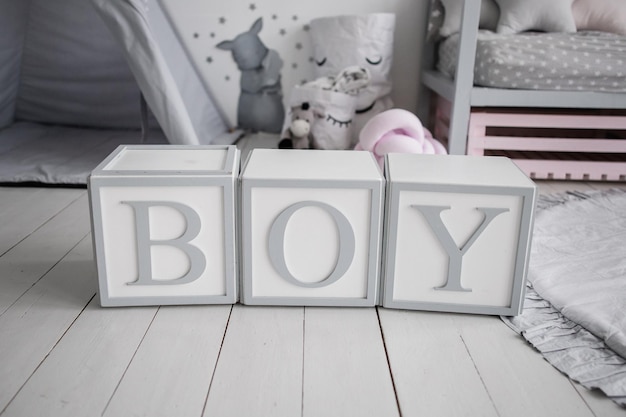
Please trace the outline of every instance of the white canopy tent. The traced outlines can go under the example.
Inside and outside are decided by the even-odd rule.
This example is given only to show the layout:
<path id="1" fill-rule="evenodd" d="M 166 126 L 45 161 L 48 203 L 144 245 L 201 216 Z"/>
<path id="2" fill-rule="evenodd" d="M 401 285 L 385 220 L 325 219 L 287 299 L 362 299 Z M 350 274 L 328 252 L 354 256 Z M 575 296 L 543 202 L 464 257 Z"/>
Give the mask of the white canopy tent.
<path id="1" fill-rule="evenodd" d="M 225 122 L 197 74 L 156 1 L 126 0 L 54 0 L 0 0 L 0 96 L 0 183 L 28 182 L 84 185 L 92 169 L 118 145 L 124 143 L 138 143 L 142 141 L 141 127 L 148 132 L 149 143 L 194 144 L 229 143 L 237 136 L 228 133 Z M 142 118 L 140 99 L 142 94 L 152 113 L 150 118 Z"/>
<path id="2" fill-rule="evenodd" d="M 214 142 L 218 136 L 226 131 L 224 120 L 181 45 L 162 10 L 158 1 L 126 0 L 93 0 L 94 5 L 115 38 L 122 47 L 133 74 L 148 104 L 171 143 L 192 144 L 206 144 Z"/>

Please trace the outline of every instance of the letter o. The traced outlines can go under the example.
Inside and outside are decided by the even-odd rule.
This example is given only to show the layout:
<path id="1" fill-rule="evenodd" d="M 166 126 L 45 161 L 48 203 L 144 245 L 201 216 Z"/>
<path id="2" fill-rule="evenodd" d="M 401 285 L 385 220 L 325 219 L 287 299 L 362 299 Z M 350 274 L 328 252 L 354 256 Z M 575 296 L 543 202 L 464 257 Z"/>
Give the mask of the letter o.
<path id="1" fill-rule="evenodd" d="M 347 271 L 352 263 L 355 253 L 355 238 L 353 229 L 347 218 L 337 209 L 325 203 L 313 201 L 304 201 L 291 205 L 280 213 L 272 224 L 269 232 L 268 241 L 268 247 L 270 260 L 275 269 L 284 279 L 292 284 L 302 287 L 313 288 L 318 288 L 330 285 L 340 279 Z M 321 281 L 308 283 L 300 281 L 292 275 L 287 266 L 284 254 L 284 238 L 288 222 L 294 213 L 304 207 L 317 207 L 326 211 L 333 219 L 339 233 L 339 253 L 338 258 L 332 273 Z"/>

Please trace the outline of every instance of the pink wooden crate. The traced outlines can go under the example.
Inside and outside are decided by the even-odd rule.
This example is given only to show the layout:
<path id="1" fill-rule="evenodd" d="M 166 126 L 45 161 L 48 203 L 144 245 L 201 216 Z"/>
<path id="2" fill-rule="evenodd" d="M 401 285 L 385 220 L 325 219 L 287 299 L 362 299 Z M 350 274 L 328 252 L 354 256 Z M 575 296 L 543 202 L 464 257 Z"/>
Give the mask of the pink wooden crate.
<path id="1" fill-rule="evenodd" d="M 507 109 L 472 109 L 469 124 L 467 150 L 468 155 L 501 155 L 510 157 L 531 178 L 542 179 L 626 181 L 626 112 L 563 110 Z M 450 106 L 447 101 L 439 99 L 435 113 L 434 134 L 437 138 L 447 138 L 447 125 L 449 118 Z"/>

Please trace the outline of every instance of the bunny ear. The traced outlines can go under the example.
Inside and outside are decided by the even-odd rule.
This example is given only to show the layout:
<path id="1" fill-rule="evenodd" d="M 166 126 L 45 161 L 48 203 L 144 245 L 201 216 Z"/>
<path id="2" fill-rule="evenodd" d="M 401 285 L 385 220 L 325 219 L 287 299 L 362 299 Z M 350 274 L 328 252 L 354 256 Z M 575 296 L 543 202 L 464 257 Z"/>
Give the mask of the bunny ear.
<path id="1" fill-rule="evenodd" d="M 262 17 L 259 17 L 253 24 L 250 30 L 248 31 L 251 33 L 256 34 L 260 33 L 261 29 L 262 29 L 263 25 Z"/>
<path id="2" fill-rule="evenodd" d="M 225 40 L 217 44 L 216 46 L 218 49 L 227 50 L 232 50 L 233 48 L 233 41 L 229 40 Z"/>

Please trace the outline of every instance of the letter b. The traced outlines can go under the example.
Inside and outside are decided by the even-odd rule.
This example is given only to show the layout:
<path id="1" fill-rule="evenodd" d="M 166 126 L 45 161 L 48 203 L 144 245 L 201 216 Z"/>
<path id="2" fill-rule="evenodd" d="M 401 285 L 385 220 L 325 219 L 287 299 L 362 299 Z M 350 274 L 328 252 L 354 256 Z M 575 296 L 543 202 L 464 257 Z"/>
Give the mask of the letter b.
<path id="1" fill-rule="evenodd" d="M 201 222 L 199 214 L 188 206 L 178 202 L 158 201 L 122 201 L 121 203 L 132 207 L 135 215 L 138 273 L 138 277 L 136 281 L 128 283 L 128 285 L 175 285 L 186 284 L 194 281 L 200 277 L 206 268 L 206 257 L 199 248 L 189 243 L 199 235 L 201 228 Z M 181 277 L 169 280 L 153 280 L 151 247 L 156 245 L 164 245 L 174 247 L 184 252 L 188 257 L 190 264 L 188 271 Z M 168 240 L 153 240 L 150 235 L 150 208 L 159 206 L 172 208 L 182 214 L 185 219 L 186 226 L 184 231 L 179 237 Z"/>

